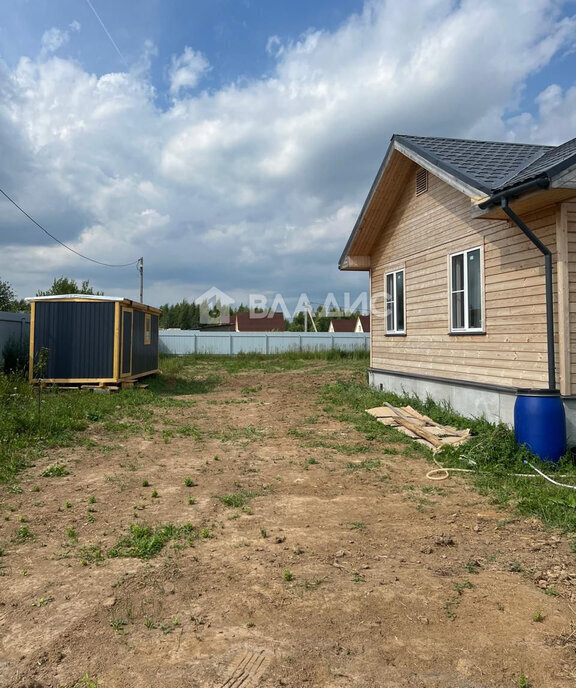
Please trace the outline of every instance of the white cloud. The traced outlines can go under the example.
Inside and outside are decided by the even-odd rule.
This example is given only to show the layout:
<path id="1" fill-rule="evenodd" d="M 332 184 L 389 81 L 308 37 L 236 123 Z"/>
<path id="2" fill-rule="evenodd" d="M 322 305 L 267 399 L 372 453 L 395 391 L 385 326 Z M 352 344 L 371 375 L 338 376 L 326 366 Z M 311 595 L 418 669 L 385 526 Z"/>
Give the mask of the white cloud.
<path id="1" fill-rule="evenodd" d="M 210 69 L 210 65 L 201 52 L 195 51 L 191 48 L 186 46 L 183 53 L 177 57 L 172 57 L 171 67 L 169 72 L 170 88 L 170 93 L 177 97 L 182 89 L 191 89 L 195 88 L 204 74 Z"/>
<path id="2" fill-rule="evenodd" d="M 48 29 L 43 35 L 41 39 L 41 46 L 40 59 L 44 59 L 51 54 L 56 52 L 70 40 L 70 32 L 77 32 L 81 30 L 81 26 L 79 22 L 75 20 L 68 26 L 68 30 L 62 30 L 55 27 Z"/>
<path id="3" fill-rule="evenodd" d="M 485 0 L 480 5 L 470 0 L 413 0 L 409 13 L 402 3 L 372 0 L 334 32 L 312 31 L 289 43 L 272 36 L 267 50 L 276 57 L 276 71 L 269 77 L 238 82 L 210 92 L 192 92 L 210 67 L 205 56 L 189 47 L 169 65 L 171 103 L 167 110 L 159 110 L 156 90 L 148 82 L 148 65 L 156 56 L 154 46 L 146 45 L 145 55 L 130 72 L 94 76 L 77 63 L 52 56 L 37 60 L 23 58 L 12 71 L 0 63 L 0 147 L 7 163 L 0 171 L 0 186 L 12 191 L 32 214 L 80 251 L 105 262 L 126 262 L 144 254 L 147 276 L 159 290 L 147 289 L 147 298 L 155 303 L 193 296 L 214 285 L 233 293 L 260 291 L 318 294 L 366 285 L 366 276 L 337 273 L 336 263 L 393 132 L 559 142 L 573 137 L 576 123 L 576 88 L 549 87 L 538 97 L 538 112 L 505 119 L 527 79 L 575 40 L 575 21 L 559 18 L 557 0 Z M 30 247 L 41 235 L 14 211 L 0 202 L 0 237 L 13 274 L 0 275 L 28 294 L 50 284 L 55 273 L 88 278 L 107 292 L 131 290 L 136 296 L 137 284 L 131 271 L 107 273 L 80 262 L 58 246 Z M 29 267 L 41 257 L 46 273 Z"/>

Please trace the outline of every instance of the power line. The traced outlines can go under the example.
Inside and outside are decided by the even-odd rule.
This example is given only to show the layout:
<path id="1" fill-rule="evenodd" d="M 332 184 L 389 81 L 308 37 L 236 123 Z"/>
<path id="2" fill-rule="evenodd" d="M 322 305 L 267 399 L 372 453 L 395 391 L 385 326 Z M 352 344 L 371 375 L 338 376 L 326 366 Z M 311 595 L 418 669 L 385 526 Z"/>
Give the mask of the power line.
<path id="1" fill-rule="evenodd" d="M 135 265 L 139 262 L 138 260 L 123 264 L 109 264 L 88 257 L 80 253 L 63 242 L 47 230 L 32 217 L 7 194 L 4 190 L 0 188 L 0 193 L 19 210 L 33 223 L 46 234 L 56 242 L 68 250 L 80 257 L 91 262 L 102 266 L 114 268 L 126 267 Z"/>

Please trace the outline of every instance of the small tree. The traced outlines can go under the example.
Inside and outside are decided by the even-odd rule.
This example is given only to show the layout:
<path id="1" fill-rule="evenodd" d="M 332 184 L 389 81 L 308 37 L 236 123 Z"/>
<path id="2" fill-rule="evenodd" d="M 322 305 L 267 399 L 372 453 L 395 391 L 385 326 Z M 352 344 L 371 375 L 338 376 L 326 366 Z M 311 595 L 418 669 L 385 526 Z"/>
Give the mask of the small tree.
<path id="1" fill-rule="evenodd" d="M 23 300 L 18 300 L 14 291 L 9 282 L 0 280 L 0 311 L 16 312 L 29 311 L 30 307 L 28 303 Z"/>
<path id="2" fill-rule="evenodd" d="M 62 276 L 59 278 L 55 278 L 52 285 L 48 291 L 38 291 L 36 296 L 47 296 L 71 294 L 101 295 L 105 292 L 98 291 L 94 292 L 93 288 L 89 284 L 89 280 L 83 280 L 80 287 L 75 280 Z"/>

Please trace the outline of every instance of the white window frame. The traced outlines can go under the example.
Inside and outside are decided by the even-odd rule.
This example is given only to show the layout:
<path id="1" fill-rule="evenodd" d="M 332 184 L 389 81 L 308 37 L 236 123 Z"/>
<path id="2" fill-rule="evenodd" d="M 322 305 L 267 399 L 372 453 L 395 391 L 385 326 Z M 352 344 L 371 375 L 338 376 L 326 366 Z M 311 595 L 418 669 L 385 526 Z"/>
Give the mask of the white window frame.
<path id="1" fill-rule="evenodd" d="M 386 334 L 406 334 L 406 279 L 405 268 L 400 268 L 395 270 L 391 270 L 385 273 L 384 281 L 385 291 L 386 321 Z M 403 316 L 404 328 L 399 330 L 398 326 L 397 292 L 396 275 L 399 273 L 403 273 Z M 391 302 L 393 305 L 392 315 L 393 319 L 393 329 L 388 329 L 388 277 L 392 275 L 393 293 L 393 298 Z"/>
<path id="2" fill-rule="evenodd" d="M 460 251 L 454 252 L 448 256 L 449 278 L 449 318 L 450 332 L 455 334 L 466 333 L 485 333 L 484 290 L 484 273 L 483 250 L 483 246 L 476 246 Z M 478 250 L 480 261 L 480 301 L 481 323 L 480 327 L 469 327 L 469 304 L 468 281 L 468 266 L 467 255 Z M 453 296 L 454 292 L 453 285 L 453 259 L 458 256 L 463 256 L 463 282 L 464 308 L 464 326 L 460 328 L 454 327 Z"/>

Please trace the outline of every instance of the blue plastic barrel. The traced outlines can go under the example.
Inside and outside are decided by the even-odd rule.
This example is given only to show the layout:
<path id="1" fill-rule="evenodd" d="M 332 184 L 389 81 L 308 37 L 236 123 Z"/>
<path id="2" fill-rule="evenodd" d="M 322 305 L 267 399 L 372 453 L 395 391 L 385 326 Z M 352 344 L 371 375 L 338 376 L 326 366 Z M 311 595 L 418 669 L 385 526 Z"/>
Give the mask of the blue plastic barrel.
<path id="1" fill-rule="evenodd" d="M 566 451 L 566 423 L 564 406 L 558 390 L 526 389 L 518 390 L 514 410 L 514 423 L 516 440 L 521 444 L 526 444 L 530 450 L 544 460 L 557 462 Z"/>

